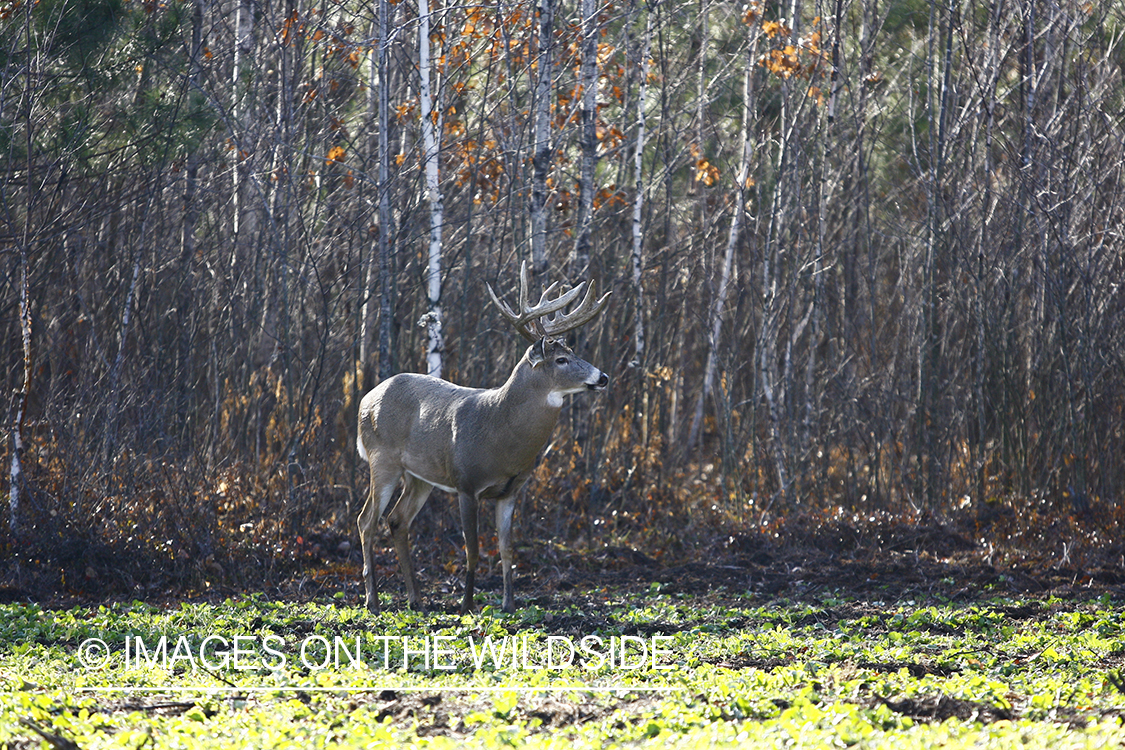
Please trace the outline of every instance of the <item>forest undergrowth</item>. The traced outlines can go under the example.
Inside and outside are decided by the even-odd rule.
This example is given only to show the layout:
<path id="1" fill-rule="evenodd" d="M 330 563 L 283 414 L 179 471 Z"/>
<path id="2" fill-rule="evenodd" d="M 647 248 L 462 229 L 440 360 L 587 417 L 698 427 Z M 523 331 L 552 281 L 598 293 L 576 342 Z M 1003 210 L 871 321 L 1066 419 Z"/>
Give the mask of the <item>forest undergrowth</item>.
<path id="1" fill-rule="evenodd" d="M 657 455 L 633 455 L 634 463 L 606 460 L 597 485 L 575 469 L 582 446 L 564 438 L 553 443 L 523 493 L 516 516 L 517 574 L 523 592 L 552 592 L 583 580 L 626 575 L 641 581 L 662 581 L 670 571 L 694 570 L 704 587 L 733 578 L 741 585 L 783 588 L 795 581 L 818 580 L 821 587 L 959 590 L 967 580 L 997 582 L 1016 593 L 1032 593 L 1064 587 L 1112 588 L 1125 583 L 1125 510 L 1116 504 L 1088 498 L 1033 499 L 998 492 L 979 502 L 966 495 L 939 514 L 903 499 L 879 499 L 864 494 L 849 503 L 843 494 L 764 499 L 736 484 L 713 463 L 695 461 L 665 475 Z M 58 601 L 227 595 L 245 590 L 277 590 L 301 597 L 342 593 L 352 601 L 362 598 L 356 515 L 368 489 L 365 471 L 345 456 L 331 463 L 301 465 L 277 460 L 271 468 L 240 463 L 206 471 L 199 461 L 174 462 L 129 455 L 118 456 L 111 474 L 77 477 L 57 445 L 31 445 L 25 470 L 31 501 L 17 535 L 5 525 L 0 541 L 0 599 Z M 437 489 L 413 526 L 414 551 L 424 585 L 454 590 L 463 574 L 464 552 L 455 499 Z M 484 590 L 499 584 L 499 555 L 490 509 L 484 509 L 481 532 Z M 378 571 L 399 586 L 397 564 L 388 537 L 376 549 Z"/>

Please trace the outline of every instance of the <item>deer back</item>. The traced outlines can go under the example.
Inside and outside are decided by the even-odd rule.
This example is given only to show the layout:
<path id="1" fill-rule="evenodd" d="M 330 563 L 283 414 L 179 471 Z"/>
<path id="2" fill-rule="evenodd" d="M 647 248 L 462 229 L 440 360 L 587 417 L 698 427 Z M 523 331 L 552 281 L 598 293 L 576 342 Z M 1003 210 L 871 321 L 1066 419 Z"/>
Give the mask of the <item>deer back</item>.
<path id="1" fill-rule="evenodd" d="M 504 494 L 524 478 L 555 429 L 564 394 L 604 388 L 608 377 L 573 353 L 564 343 L 545 338 L 530 347 L 502 386 L 491 389 L 464 388 L 427 375 L 399 374 L 380 384 L 361 401 L 359 447 L 364 458 L 409 473 L 439 487 L 485 497 Z"/>

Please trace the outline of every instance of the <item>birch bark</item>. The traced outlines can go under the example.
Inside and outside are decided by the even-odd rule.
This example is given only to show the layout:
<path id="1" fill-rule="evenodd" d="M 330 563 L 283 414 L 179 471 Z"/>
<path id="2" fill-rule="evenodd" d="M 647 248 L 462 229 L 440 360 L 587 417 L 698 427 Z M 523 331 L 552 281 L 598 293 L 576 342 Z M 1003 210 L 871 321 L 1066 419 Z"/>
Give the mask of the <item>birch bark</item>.
<path id="1" fill-rule="evenodd" d="M 442 292 L 442 234 L 444 218 L 444 206 L 439 180 L 439 142 L 442 123 L 441 111 L 435 100 L 435 93 L 432 85 L 433 69 L 431 50 L 431 12 L 429 0 L 419 0 L 419 47 L 420 107 L 423 148 L 422 157 L 427 199 L 429 204 L 430 227 L 426 279 L 428 310 L 420 323 L 428 329 L 428 341 L 426 358 L 428 375 L 441 378 L 443 369 Z"/>

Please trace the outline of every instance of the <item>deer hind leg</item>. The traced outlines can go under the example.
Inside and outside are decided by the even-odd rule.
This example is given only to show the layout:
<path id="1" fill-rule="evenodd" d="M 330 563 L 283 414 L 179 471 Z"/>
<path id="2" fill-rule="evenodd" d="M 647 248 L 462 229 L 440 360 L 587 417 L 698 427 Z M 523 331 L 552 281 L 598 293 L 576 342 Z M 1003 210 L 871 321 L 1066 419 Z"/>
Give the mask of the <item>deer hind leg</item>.
<path id="1" fill-rule="evenodd" d="M 365 605 L 371 612 L 377 612 L 380 607 L 374 574 L 373 557 L 373 546 L 378 533 L 378 522 L 392 497 L 398 481 L 398 473 L 379 469 L 373 461 L 370 465 L 371 480 L 368 497 L 358 516 L 358 524 L 363 562 L 363 575 L 365 586 Z"/>
<path id="2" fill-rule="evenodd" d="M 515 494 L 497 499 L 495 509 L 496 524 L 498 535 L 498 540 L 502 564 L 503 588 L 503 600 L 502 607 L 505 612 L 514 613 L 515 609 L 513 586 L 514 568 L 511 539 L 512 524 L 516 500 Z"/>
<path id="3" fill-rule="evenodd" d="M 395 548 L 407 593 L 408 606 L 413 609 L 421 609 L 421 598 L 419 593 L 411 558 L 409 532 L 412 522 L 425 503 L 432 489 L 433 485 L 407 473 L 404 478 L 404 485 L 402 495 L 386 519 Z"/>
<path id="4" fill-rule="evenodd" d="M 462 492 L 459 496 L 460 513 L 466 552 L 466 571 L 464 599 L 461 608 L 462 615 L 472 611 L 475 582 L 475 573 L 479 558 L 478 519 L 478 499 Z"/>

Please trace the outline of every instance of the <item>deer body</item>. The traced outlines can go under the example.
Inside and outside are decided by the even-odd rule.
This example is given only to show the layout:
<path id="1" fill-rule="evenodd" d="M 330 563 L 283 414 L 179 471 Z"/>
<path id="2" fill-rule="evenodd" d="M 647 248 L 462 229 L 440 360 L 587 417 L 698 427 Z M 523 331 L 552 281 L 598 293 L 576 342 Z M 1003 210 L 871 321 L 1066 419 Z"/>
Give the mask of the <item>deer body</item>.
<path id="1" fill-rule="evenodd" d="M 493 497 L 515 477 L 529 470 L 557 424 L 562 402 L 548 377 L 533 369 L 525 355 L 503 386 L 491 389 L 466 388 L 430 376 L 405 373 L 390 378 L 365 396 L 360 406 L 360 454 L 366 461 L 372 458 L 366 446 L 371 444 L 381 463 L 396 461 L 403 472 L 445 491 L 463 493 L 476 497 Z"/>
<path id="2" fill-rule="evenodd" d="M 530 475 L 537 458 L 555 428 L 565 394 L 606 388 L 608 376 L 575 355 L 565 344 L 549 336 L 563 326 L 585 321 L 600 312 L 605 296 L 591 309 L 589 295 L 572 315 L 555 317 L 559 326 L 545 330 L 512 320 L 527 339 L 534 340 L 503 385 L 489 389 L 465 388 L 434 377 L 403 373 L 387 379 L 366 395 L 360 403 L 357 445 L 360 455 L 368 462 L 371 476 L 370 494 L 358 517 L 367 605 L 374 612 L 379 606 L 371 554 L 377 527 L 400 481 L 404 490 L 386 518 L 405 582 L 409 606 L 417 608 L 421 603 L 410 556 L 409 527 L 434 487 L 458 494 L 466 551 L 466 583 L 462 612 L 471 609 L 478 555 L 477 514 L 481 500 L 495 500 L 496 523 L 503 570 L 503 609 L 513 611 L 511 528 L 516 496 Z M 528 310 L 525 302 L 527 278 L 525 269 L 520 297 L 525 314 L 543 313 L 544 303 Z M 582 286 L 558 298 L 573 299 Z M 501 304 L 506 316 L 514 315 Z"/>

